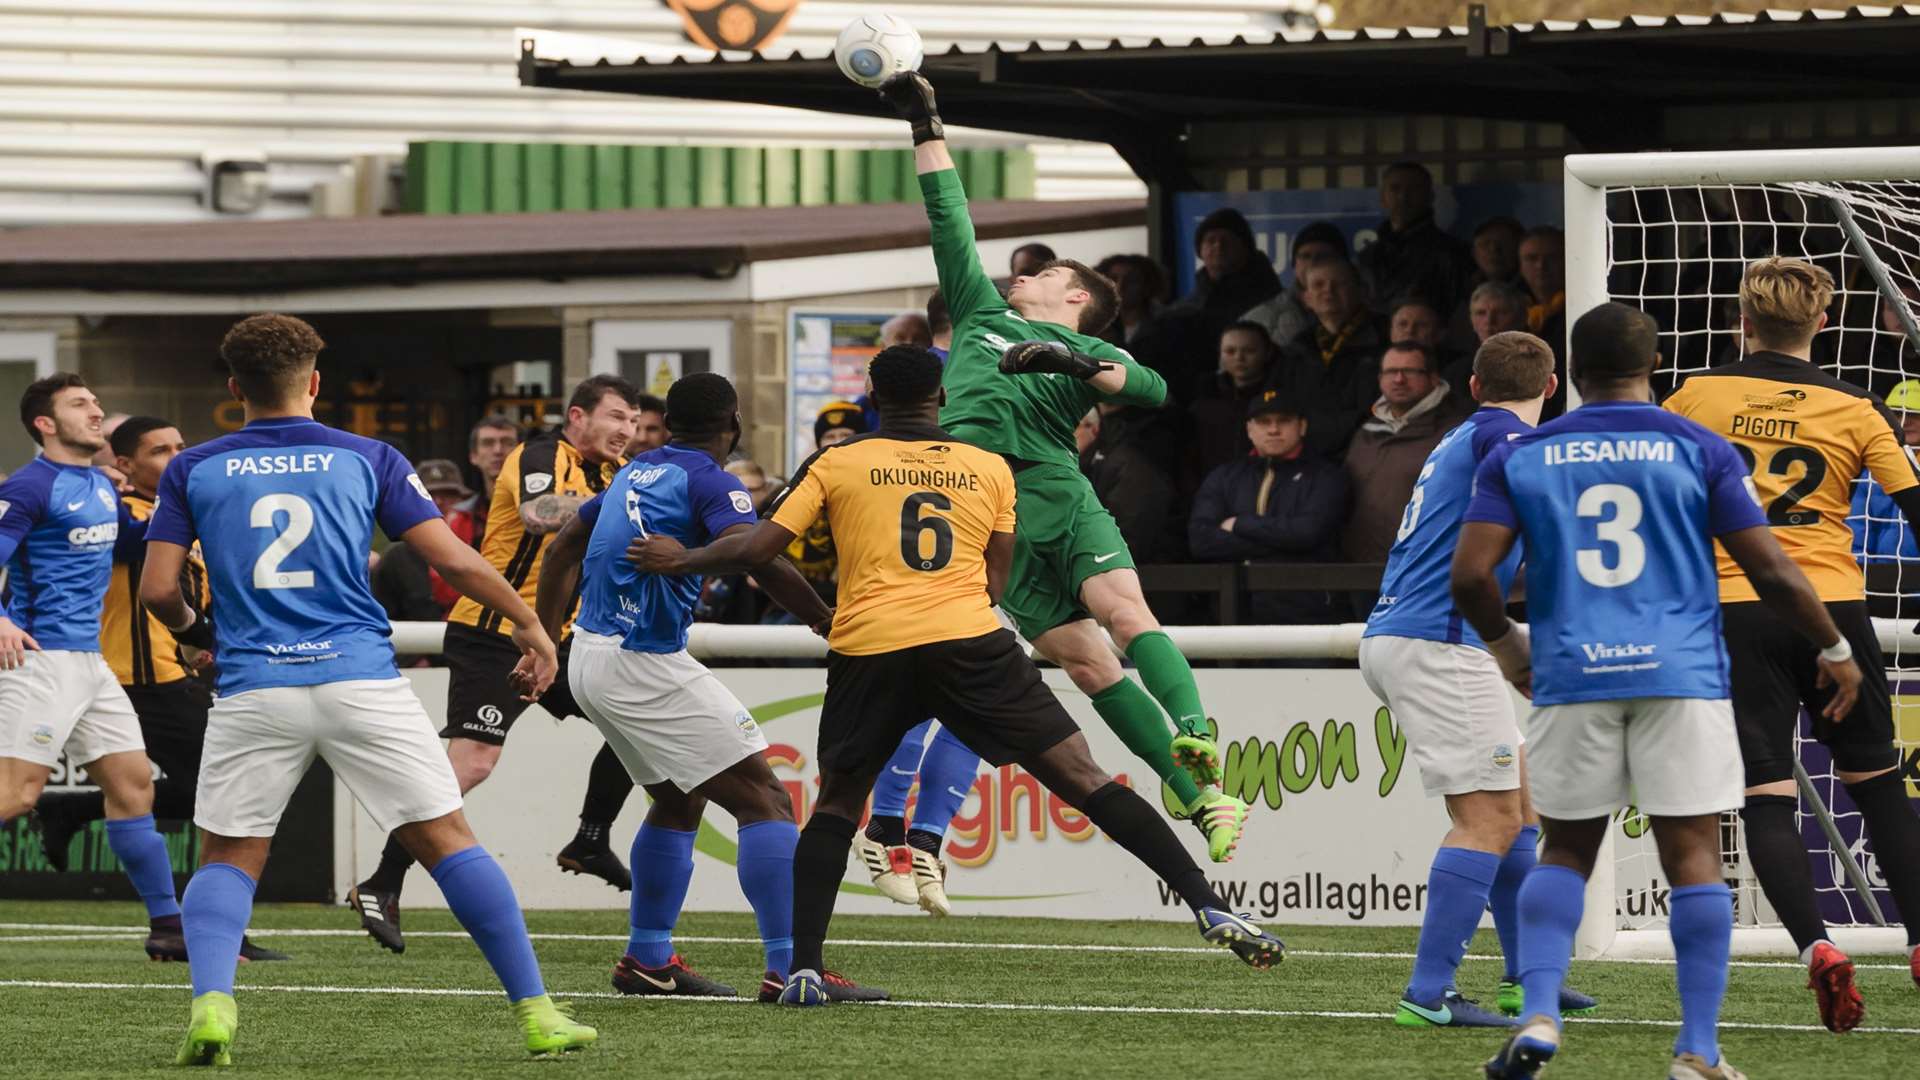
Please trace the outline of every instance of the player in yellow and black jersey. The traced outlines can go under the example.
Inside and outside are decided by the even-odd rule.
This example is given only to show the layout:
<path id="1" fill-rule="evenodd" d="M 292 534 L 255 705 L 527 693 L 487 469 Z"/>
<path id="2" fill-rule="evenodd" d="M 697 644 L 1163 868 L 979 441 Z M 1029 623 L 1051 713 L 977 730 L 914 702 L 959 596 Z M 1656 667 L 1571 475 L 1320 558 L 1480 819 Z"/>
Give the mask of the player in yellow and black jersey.
<path id="1" fill-rule="evenodd" d="M 931 715 L 996 766 L 1017 762 L 1167 882 L 1193 908 L 1205 940 L 1229 946 L 1251 966 L 1266 967 L 1280 956 L 1280 941 L 1227 909 L 1156 809 L 1096 765 L 1082 736 L 1011 632 L 1001 627 L 993 609 L 1007 583 L 1013 558 L 1016 495 L 1011 469 L 1001 456 L 954 439 L 936 421 L 944 396 L 940 359 L 923 348 L 896 345 L 881 352 L 869 365 L 870 392 L 880 411 L 879 430 L 821 450 L 803 465 L 765 521 L 690 552 L 664 535 L 636 541 L 629 551 L 643 569 L 663 573 L 740 572 L 774 558 L 824 512 L 840 557 L 839 603 L 829 630 L 828 684 L 821 717 L 818 753 L 822 790 L 794 853 L 794 955 L 782 1005 L 825 1005 L 830 995 L 822 977 L 825 936 L 854 834 L 874 780 L 906 732 Z"/>
<path id="2" fill-rule="evenodd" d="M 571 396 L 562 427 L 534 435 L 510 452 L 495 483 L 480 551 L 531 605 L 536 593 L 542 554 L 550 536 L 572 520 L 580 505 L 604 488 L 634 447 L 643 396 L 627 379 L 601 374 L 580 382 Z M 514 625 L 500 613 L 463 596 L 448 614 L 444 654 L 450 673 L 444 737 L 461 792 L 468 792 L 492 774 L 510 729 L 528 706 L 508 680 L 521 655 L 510 639 Z M 605 745 L 590 767 L 579 833 L 559 854 L 562 869 L 597 876 L 624 892 L 632 888 L 628 869 L 607 843 L 608 830 L 632 789 L 631 779 Z M 413 857 L 391 837 L 373 874 L 350 891 L 347 903 L 359 912 L 363 926 L 381 945 L 399 953 L 405 946 L 398 925 L 398 894 Z M 539 703 L 555 717 L 582 716 L 562 671 Z M 564 669 L 567 640 L 559 644 Z"/>
<path id="3" fill-rule="evenodd" d="M 1846 520 L 1853 486 L 1863 470 L 1899 505 L 1910 526 L 1920 520 L 1920 478 L 1901 444 L 1897 423 L 1877 397 L 1810 364 L 1814 335 L 1825 325 L 1834 283 L 1826 271 L 1802 260 L 1771 256 L 1748 265 L 1739 293 L 1746 358 L 1689 378 L 1666 402 L 1666 407 L 1726 437 L 1744 457 L 1773 534 L 1809 579 L 1846 637 L 1835 649 L 1854 654 L 1865 676 L 1854 709 L 1838 723 L 1822 717 L 1833 688 L 1821 684 L 1814 647 L 1760 603 L 1754 586 L 1721 550 L 1719 554 L 1723 624 L 1729 653 L 1732 696 L 1748 785 L 1743 813 L 1751 862 L 1769 900 L 1807 961 L 1823 1022 L 1835 1032 L 1853 1028 L 1864 1014 L 1849 960 L 1827 939 L 1796 814 L 1795 738 L 1803 706 L 1813 718 L 1813 735 L 1831 751 L 1835 771 L 1860 809 L 1881 870 L 1901 911 L 1920 911 L 1920 826 L 1901 779 L 1888 686 Z M 1908 918 L 1909 946 L 1920 944 L 1920 918 Z M 1920 981 L 1920 951 L 1911 955 L 1914 977 Z"/>
<path id="4" fill-rule="evenodd" d="M 138 586 L 144 562 L 144 544 L 128 546 L 126 562 L 117 551 L 101 618 L 101 651 L 135 709 L 149 757 L 163 773 L 154 785 L 153 815 L 163 819 L 192 820 L 213 686 L 207 675 L 212 656 L 181 644 L 138 599 Z M 108 437 L 117 470 L 127 479 L 121 498 L 134 522 L 145 522 L 153 513 L 158 483 L 168 463 L 186 446 L 173 422 L 148 415 L 125 418 Z M 72 836 L 106 814 L 102 792 L 43 798 L 37 813 L 47 860 L 57 869 L 65 870 Z M 195 550 L 182 570 L 182 591 L 194 608 L 212 618 L 207 573 Z M 282 960 L 287 956 L 243 940 L 241 956 L 249 960 Z"/>

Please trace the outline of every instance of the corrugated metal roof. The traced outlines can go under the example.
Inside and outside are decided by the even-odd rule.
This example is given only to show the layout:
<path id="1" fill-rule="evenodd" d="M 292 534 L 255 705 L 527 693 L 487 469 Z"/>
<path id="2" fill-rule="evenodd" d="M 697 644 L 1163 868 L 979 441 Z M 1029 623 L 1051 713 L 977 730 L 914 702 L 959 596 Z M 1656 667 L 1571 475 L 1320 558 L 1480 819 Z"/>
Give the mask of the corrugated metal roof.
<path id="1" fill-rule="evenodd" d="M 143 226 L 67 226 L 0 233 L 0 287 L 255 292 L 394 280 L 419 281 L 492 277 L 565 277 L 649 273 L 728 275 L 745 264 L 770 259 L 922 247 L 928 242 L 925 211 L 917 202 L 879 205 L 619 211 L 494 215 L 406 215 L 376 218 Z M 991 239 L 1142 225 L 1147 214 L 1138 199 L 1076 202 L 984 201 L 970 207 L 978 235 Z"/>

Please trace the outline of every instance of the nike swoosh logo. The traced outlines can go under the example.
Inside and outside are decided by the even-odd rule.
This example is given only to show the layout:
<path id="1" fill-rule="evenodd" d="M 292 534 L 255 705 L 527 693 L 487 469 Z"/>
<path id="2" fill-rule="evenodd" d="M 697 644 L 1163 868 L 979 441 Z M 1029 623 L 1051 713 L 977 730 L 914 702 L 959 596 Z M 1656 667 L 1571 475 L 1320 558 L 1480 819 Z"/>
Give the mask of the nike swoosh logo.
<path id="1" fill-rule="evenodd" d="M 641 971 L 636 971 L 640 978 L 657 989 L 667 992 L 671 992 L 677 989 L 677 980 L 671 976 L 664 980 L 657 979 Z"/>
<path id="2" fill-rule="evenodd" d="M 965 798 L 969 796 L 971 789 L 965 791 L 949 787 L 948 792 L 956 797 Z"/>
<path id="3" fill-rule="evenodd" d="M 1403 1000 L 1402 1007 L 1431 1022 L 1440 1025 L 1450 1024 L 1452 1017 L 1450 1007 L 1444 1005 L 1437 1010 L 1425 1008 Z"/>
<path id="4" fill-rule="evenodd" d="M 1113 552 L 1103 555 L 1094 557 L 1093 560 L 1096 564 L 1102 564 L 1107 561 L 1116 557 L 1122 553 L 1118 552 Z"/>
<path id="5" fill-rule="evenodd" d="M 66 508 L 69 512 L 77 511 L 85 505 L 86 500 L 82 500 L 68 504 Z"/>
<path id="6" fill-rule="evenodd" d="M 889 766 L 889 771 L 897 775 L 910 777 L 917 775 L 917 770 L 903 770 L 896 767 Z"/>

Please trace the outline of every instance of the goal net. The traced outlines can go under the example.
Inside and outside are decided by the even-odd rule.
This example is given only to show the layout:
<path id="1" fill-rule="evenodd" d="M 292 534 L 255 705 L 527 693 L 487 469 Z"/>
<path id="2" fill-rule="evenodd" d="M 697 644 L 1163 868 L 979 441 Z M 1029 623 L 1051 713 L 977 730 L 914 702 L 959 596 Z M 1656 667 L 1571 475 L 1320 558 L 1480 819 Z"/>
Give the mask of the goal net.
<path id="1" fill-rule="evenodd" d="M 1920 443 L 1920 381 L 1920 337 L 1920 148 L 1714 154 L 1655 154 L 1570 157 L 1567 161 L 1569 314 L 1611 298 L 1642 308 L 1659 322 L 1663 360 L 1654 388 L 1662 397 L 1689 374 L 1740 358 L 1738 290 L 1746 263 L 1773 253 L 1804 258 L 1831 272 L 1837 286 L 1827 326 L 1814 341 L 1815 364 L 1898 405 L 1910 393 L 1915 440 Z M 1824 915 L 1844 947 L 1898 951 L 1904 940 L 1893 908 L 1856 811 L 1822 746 L 1810 739 L 1802 715 L 1799 819 Z M 1920 555 L 1897 508 L 1864 476 L 1857 480 L 1850 524 L 1866 577 L 1870 609 L 1882 628 L 1897 725 L 1905 752 L 1920 748 L 1920 651 L 1912 635 L 1899 631 L 1920 619 Z M 1609 832 L 1611 857 L 1595 876 L 1581 942 L 1584 954 L 1664 954 L 1668 890 L 1646 819 L 1630 809 L 1619 814 Z M 1727 815 L 1721 831 L 1724 874 L 1735 895 L 1737 950 L 1749 952 L 1793 951 L 1749 867 L 1738 815 Z"/>

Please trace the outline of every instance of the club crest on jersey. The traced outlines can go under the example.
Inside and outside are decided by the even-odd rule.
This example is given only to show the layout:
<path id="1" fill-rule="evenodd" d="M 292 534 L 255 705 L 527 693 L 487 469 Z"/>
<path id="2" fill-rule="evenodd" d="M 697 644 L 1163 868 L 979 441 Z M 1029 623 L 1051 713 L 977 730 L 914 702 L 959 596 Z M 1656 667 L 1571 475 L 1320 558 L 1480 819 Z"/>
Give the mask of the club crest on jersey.
<path id="1" fill-rule="evenodd" d="M 553 475 L 548 473 L 532 473 L 524 476 L 524 487 L 530 494 L 539 494 L 548 490 L 553 485 Z"/>
<path id="2" fill-rule="evenodd" d="M 1494 766 L 1501 769 L 1507 769 L 1512 767 L 1516 757 L 1513 747 L 1507 744 L 1497 744 L 1492 750 L 1491 761 Z"/>
<path id="3" fill-rule="evenodd" d="M 49 746 L 53 740 L 53 730 L 49 725 L 40 724 L 33 729 L 31 737 L 35 744 L 41 746 Z"/>
<path id="4" fill-rule="evenodd" d="M 681 17 L 687 37 L 701 47 L 717 50 L 759 50 L 772 42 L 783 32 L 800 0 L 666 0 L 666 5 Z"/>
<path id="5" fill-rule="evenodd" d="M 421 497 L 431 501 L 432 497 L 430 493 L 416 473 L 409 473 L 407 479 L 410 485 Z"/>
<path id="6" fill-rule="evenodd" d="M 108 509 L 117 511 L 118 507 L 115 499 L 112 493 L 104 488 L 96 488 L 96 494 L 99 499 Z"/>
<path id="7" fill-rule="evenodd" d="M 752 512 L 752 504 L 750 496 L 744 491 L 732 491 L 730 495 L 732 505 L 735 510 L 744 514 Z"/>
<path id="8" fill-rule="evenodd" d="M 6 500 L 0 500 L 0 518 L 3 518 L 11 510 L 11 502 Z"/>

